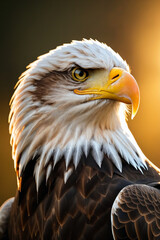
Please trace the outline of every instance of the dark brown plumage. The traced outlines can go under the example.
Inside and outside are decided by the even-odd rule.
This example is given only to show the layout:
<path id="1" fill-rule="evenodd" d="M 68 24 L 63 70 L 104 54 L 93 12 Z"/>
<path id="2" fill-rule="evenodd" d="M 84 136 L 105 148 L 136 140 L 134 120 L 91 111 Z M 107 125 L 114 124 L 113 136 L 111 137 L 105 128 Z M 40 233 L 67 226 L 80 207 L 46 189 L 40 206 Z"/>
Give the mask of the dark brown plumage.
<path id="1" fill-rule="evenodd" d="M 159 203 L 160 195 L 160 183 L 155 184 L 153 187 L 142 184 L 132 185 L 125 187 L 119 195 L 120 199 L 118 203 L 117 209 L 115 214 L 113 214 L 113 229 L 114 235 L 116 240 L 125 239 L 142 239 L 140 240 L 152 239 L 156 240 L 160 239 L 160 201 Z"/>
<path id="2" fill-rule="evenodd" d="M 157 231 L 159 231 L 159 200 L 160 194 L 159 190 L 160 186 L 160 177 L 155 169 L 148 165 L 149 170 L 144 171 L 144 174 L 123 162 L 123 173 L 119 172 L 107 157 L 104 158 L 101 169 L 89 155 L 87 159 L 83 156 L 77 169 L 72 174 L 66 184 L 64 184 L 63 173 L 65 169 L 64 159 L 61 159 L 50 176 L 47 185 L 43 182 L 40 187 L 39 192 L 36 197 L 36 186 L 32 176 L 32 172 L 33 166 L 29 165 L 24 174 L 24 185 L 22 184 L 21 192 L 17 192 L 16 198 L 11 212 L 11 216 L 9 228 L 9 239 L 15 239 L 19 240 L 24 239 L 51 239 L 56 240 L 60 239 L 65 240 L 90 240 L 104 239 L 113 240 L 110 217 L 113 202 L 120 191 L 126 186 L 123 201 L 113 218 L 113 226 L 115 239 L 158 239 Z M 144 217 L 137 227 L 138 222 L 144 210 L 145 215 L 154 219 L 151 223 Z M 75 167 L 71 163 L 70 168 Z M 20 230 L 16 227 L 20 225 Z M 137 237 L 141 234 L 140 238 Z M 151 184 L 152 188 L 149 187 Z"/>

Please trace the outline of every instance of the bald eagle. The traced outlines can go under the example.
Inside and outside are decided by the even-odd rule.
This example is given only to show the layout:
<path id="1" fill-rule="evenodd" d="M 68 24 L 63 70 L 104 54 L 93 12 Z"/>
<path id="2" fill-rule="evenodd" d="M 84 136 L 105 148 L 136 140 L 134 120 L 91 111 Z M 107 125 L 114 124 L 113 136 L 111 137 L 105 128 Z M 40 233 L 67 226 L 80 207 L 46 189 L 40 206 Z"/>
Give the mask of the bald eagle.
<path id="1" fill-rule="evenodd" d="M 132 118 L 136 115 L 139 105 L 140 98 L 138 84 L 130 72 L 129 66 L 121 57 L 105 44 L 92 39 L 74 42 L 59 47 L 40 57 L 34 62 L 30 64 L 27 71 L 21 75 L 14 94 L 11 100 L 11 109 L 9 118 L 13 161 L 17 177 L 18 188 L 15 197 L 9 200 L 0 209 L 0 227 L 1 239 L 16 240 L 36 239 L 53 240 L 83 240 L 156 239 L 160 239 L 160 170 L 145 157 L 136 142 L 126 123 L 126 116 L 128 105 L 132 106 Z"/>

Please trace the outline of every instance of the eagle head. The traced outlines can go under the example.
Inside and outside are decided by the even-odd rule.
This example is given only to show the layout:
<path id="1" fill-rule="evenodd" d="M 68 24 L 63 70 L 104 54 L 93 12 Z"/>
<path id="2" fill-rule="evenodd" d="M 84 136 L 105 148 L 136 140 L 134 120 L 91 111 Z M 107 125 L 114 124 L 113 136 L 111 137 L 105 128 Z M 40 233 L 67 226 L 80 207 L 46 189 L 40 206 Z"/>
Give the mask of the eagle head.
<path id="1" fill-rule="evenodd" d="M 132 104 L 132 119 L 135 115 L 139 106 L 139 89 L 136 81 L 130 73 L 129 67 L 125 61 L 107 45 L 94 40 L 88 40 L 84 39 L 83 41 L 73 41 L 72 43 L 61 46 L 40 57 L 34 62 L 29 65 L 27 71 L 21 75 L 15 92 L 11 100 L 10 127 L 12 150 L 13 157 L 18 179 L 20 179 L 26 166 L 36 155 L 40 157 L 36 160 L 34 173 L 36 181 L 38 187 L 40 180 L 44 175 L 42 169 L 47 168 L 46 180 L 54 167 L 61 158 L 64 156 L 67 170 L 72 160 L 76 169 L 83 152 L 87 156 L 90 149 L 92 149 L 92 154 L 98 166 L 101 167 L 104 154 L 108 155 L 118 169 L 122 172 L 122 162 L 120 156 L 126 161 L 135 167 L 140 169 L 145 167 L 144 156 L 133 137 L 126 124 L 125 115 L 127 108 L 127 104 Z"/>

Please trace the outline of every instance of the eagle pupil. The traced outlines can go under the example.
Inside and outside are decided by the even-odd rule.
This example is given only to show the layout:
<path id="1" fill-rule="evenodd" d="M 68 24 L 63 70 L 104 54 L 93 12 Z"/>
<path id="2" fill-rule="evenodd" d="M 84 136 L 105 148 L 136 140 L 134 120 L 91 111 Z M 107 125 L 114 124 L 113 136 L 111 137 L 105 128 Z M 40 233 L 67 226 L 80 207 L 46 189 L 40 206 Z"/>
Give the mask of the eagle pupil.
<path id="1" fill-rule="evenodd" d="M 84 76 L 84 71 L 83 70 L 79 70 L 79 76 L 82 77 Z"/>

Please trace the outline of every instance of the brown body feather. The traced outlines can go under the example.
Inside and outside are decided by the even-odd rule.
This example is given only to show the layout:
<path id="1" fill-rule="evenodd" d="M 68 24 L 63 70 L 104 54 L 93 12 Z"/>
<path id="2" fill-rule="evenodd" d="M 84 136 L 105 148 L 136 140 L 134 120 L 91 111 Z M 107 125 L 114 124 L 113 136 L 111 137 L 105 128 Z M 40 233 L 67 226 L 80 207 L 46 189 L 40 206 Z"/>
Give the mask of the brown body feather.
<path id="1" fill-rule="evenodd" d="M 34 165 L 32 160 L 23 175 L 23 183 L 21 191 L 17 193 L 10 217 L 9 238 L 11 240 L 41 239 L 46 240 L 50 239 L 55 240 L 101 240 L 105 239 L 112 240 L 113 238 L 111 228 L 111 209 L 114 201 L 120 190 L 126 186 L 134 183 L 139 184 L 154 185 L 154 182 L 160 181 L 160 177 L 158 172 L 148 164 L 148 170 L 144 170 L 144 174 L 124 162 L 123 163 L 123 173 L 121 174 L 107 157 L 104 158 L 101 169 L 89 155 L 87 159 L 83 155 L 77 169 L 73 171 L 66 184 L 64 182 L 65 162 L 63 159 L 57 164 L 49 178 L 47 183 L 43 181 L 37 194 L 36 187 L 32 172 Z M 115 238 L 118 239 L 139 239 L 138 237 L 134 238 Z M 152 234 L 154 237 L 154 231 L 158 231 L 151 228 Z M 70 164 L 70 169 L 75 167 L 71 164 Z M 143 228 L 145 231 L 144 223 L 142 220 Z M 141 222 L 138 229 L 141 230 Z M 144 236 L 147 236 L 147 232 L 144 232 Z M 130 236 L 134 236 L 131 232 Z M 151 240 L 155 238 L 147 238 Z M 160 226 L 158 225 L 159 230 L 160 232 Z M 160 193 L 158 193 L 160 198 Z"/>

